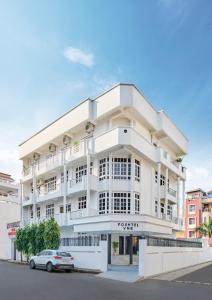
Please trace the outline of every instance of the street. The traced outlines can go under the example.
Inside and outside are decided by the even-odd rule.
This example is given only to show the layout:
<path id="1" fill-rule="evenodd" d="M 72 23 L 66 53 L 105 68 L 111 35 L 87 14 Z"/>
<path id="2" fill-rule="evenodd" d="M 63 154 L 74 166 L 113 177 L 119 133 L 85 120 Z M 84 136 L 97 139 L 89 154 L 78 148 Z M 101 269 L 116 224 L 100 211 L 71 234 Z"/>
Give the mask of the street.
<path id="1" fill-rule="evenodd" d="M 174 282 L 158 280 L 146 280 L 135 283 L 126 283 L 98 278 L 93 274 L 73 273 L 69 274 L 63 273 L 49 273 L 39 270 L 31 270 L 26 266 L 0 261 L 0 300 L 22 300 L 26 299 L 33 300 L 67 300 L 71 299 L 78 300 L 95 300 L 99 299 L 103 300 L 114 299 L 118 300 L 133 299 L 162 300 L 171 298 L 172 300 L 187 299 L 197 300 L 201 299 L 206 300 L 211 300 L 212 288 L 208 283 L 212 283 L 212 267 L 210 266 L 183 277 Z M 193 283 L 190 281 L 200 282 L 202 283 Z"/>

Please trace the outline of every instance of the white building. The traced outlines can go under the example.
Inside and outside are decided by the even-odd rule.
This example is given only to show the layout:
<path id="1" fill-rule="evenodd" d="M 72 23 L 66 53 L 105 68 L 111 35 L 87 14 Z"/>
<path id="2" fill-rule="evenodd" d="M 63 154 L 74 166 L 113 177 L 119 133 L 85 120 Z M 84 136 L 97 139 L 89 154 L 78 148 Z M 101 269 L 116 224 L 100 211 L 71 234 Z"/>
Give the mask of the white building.
<path id="1" fill-rule="evenodd" d="M 23 224 L 29 224 L 54 216 L 61 227 L 62 245 L 69 245 L 74 241 L 73 237 L 83 237 L 91 240 L 99 237 L 108 239 L 109 250 L 108 263 L 129 263 L 136 263 L 138 247 L 138 237 L 144 234 L 175 236 L 176 231 L 182 229 L 182 220 L 180 202 L 184 197 L 184 190 L 186 175 L 186 171 L 179 161 L 181 157 L 187 154 L 187 139 L 163 111 L 158 111 L 149 103 L 135 86 L 130 84 L 120 84 L 94 99 L 87 99 L 21 144 L 20 149 L 20 158 L 23 162 L 23 220 Z M 117 255 L 112 255 L 117 245 Z M 114 241 L 119 242 L 116 246 Z"/>
<path id="2" fill-rule="evenodd" d="M 20 222 L 20 210 L 19 187 L 17 183 L 13 180 L 9 174 L 1 173 L 0 171 L 0 259 L 16 259 L 17 257 L 16 244 L 15 240 L 16 236 L 16 230 L 19 226 Z"/>

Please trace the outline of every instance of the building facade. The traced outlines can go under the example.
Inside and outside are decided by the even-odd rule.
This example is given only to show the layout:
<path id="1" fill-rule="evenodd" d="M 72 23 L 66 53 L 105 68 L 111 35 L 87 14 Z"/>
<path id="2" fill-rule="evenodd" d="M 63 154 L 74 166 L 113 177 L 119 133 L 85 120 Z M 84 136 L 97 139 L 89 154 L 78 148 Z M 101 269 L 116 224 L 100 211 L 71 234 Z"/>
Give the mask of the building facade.
<path id="1" fill-rule="evenodd" d="M 185 206 L 186 214 L 185 225 L 186 223 L 185 230 L 185 237 L 188 238 L 199 238 L 202 236 L 201 235 L 196 229 L 204 223 L 208 223 L 209 219 L 212 218 L 212 192 L 210 191 L 207 193 L 201 189 L 199 188 L 190 191 L 186 193 L 186 197 Z"/>
<path id="2" fill-rule="evenodd" d="M 144 234 L 150 234 L 174 237 L 176 232 L 182 228 L 182 212 L 185 186 L 186 170 L 181 163 L 181 158 L 187 154 L 187 139 L 163 111 L 157 111 L 144 97 L 134 85 L 128 84 L 120 84 L 94 99 L 87 99 L 67 113 L 20 145 L 20 158 L 23 162 L 23 177 L 22 224 L 27 225 L 47 218 L 54 217 L 61 227 L 61 244 L 67 246 L 71 243 L 73 238 L 107 238 L 109 246 L 108 263 L 119 263 L 128 262 L 129 253 L 134 256 L 135 263 L 138 250 L 138 237 Z"/>
<path id="3" fill-rule="evenodd" d="M 16 240 L 16 231 L 20 224 L 20 213 L 21 209 L 20 208 L 19 187 L 17 183 L 11 178 L 11 175 L 0 172 L 0 246 L 0 259 L 12 259 L 16 260 L 17 256 L 16 245 L 15 238 Z"/>

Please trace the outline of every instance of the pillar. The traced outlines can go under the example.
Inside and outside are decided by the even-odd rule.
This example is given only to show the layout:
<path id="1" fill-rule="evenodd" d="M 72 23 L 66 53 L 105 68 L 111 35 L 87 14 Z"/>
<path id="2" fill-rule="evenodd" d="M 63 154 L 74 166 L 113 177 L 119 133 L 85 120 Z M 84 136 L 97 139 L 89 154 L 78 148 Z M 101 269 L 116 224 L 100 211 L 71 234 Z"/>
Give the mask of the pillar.
<path id="1" fill-rule="evenodd" d="M 165 173 L 165 217 L 167 220 L 167 213 L 168 199 L 168 178 L 169 174 L 168 172 L 168 168 L 166 168 Z"/>
<path id="2" fill-rule="evenodd" d="M 109 157 L 109 189 L 108 187 L 109 193 L 109 213 L 112 213 L 113 209 L 112 208 L 112 154 L 110 154 Z"/>
<path id="3" fill-rule="evenodd" d="M 135 205 L 134 192 L 134 188 L 135 172 L 135 159 L 133 155 L 131 155 L 131 172 L 130 187 L 131 196 L 130 211 L 131 214 L 135 214 Z"/>
<path id="4" fill-rule="evenodd" d="M 160 185 L 161 169 L 161 163 L 158 163 L 157 166 L 157 173 L 158 177 L 157 184 L 157 189 L 158 205 L 157 209 L 158 211 L 158 217 L 160 217 L 160 193 L 161 195 L 160 190 Z"/>

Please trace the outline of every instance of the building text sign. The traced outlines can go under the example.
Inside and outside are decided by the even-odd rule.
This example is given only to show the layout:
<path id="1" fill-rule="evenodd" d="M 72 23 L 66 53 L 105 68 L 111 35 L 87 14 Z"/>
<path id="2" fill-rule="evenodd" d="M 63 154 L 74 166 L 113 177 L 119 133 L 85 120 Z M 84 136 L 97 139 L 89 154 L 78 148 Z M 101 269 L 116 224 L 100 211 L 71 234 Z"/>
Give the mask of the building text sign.
<path id="1" fill-rule="evenodd" d="M 128 231 L 138 230 L 139 228 L 139 224 L 135 222 L 119 222 L 118 221 L 117 226 L 119 230 Z"/>

